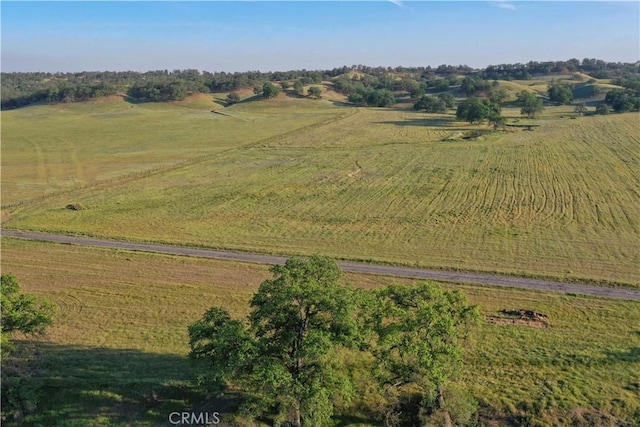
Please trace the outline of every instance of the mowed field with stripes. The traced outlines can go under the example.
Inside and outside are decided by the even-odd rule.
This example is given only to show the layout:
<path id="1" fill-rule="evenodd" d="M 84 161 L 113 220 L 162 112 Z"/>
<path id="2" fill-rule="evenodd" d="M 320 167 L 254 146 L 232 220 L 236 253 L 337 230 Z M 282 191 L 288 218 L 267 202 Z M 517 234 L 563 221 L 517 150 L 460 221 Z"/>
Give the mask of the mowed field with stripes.
<path id="1" fill-rule="evenodd" d="M 489 132 L 477 138 L 469 138 L 473 130 L 489 131 L 489 127 L 456 121 L 452 114 L 429 114 L 399 109 L 361 109 L 336 106 L 328 101 L 293 100 L 282 97 L 273 101 L 241 103 L 224 110 L 229 116 L 173 104 L 149 106 L 130 121 L 111 120 L 112 127 L 124 122 L 127 132 L 104 139 L 92 127 L 93 108 L 128 114 L 129 104 L 117 101 L 85 110 L 79 105 L 67 110 L 64 127 L 46 126 L 30 121 L 29 138 L 46 140 L 50 151 L 65 159 L 81 158 L 80 167 L 66 169 L 67 178 L 54 182 L 61 194 L 39 199 L 54 181 L 55 157 L 29 155 L 34 148 L 22 140 L 21 115 L 33 114 L 34 108 L 50 122 L 60 107 L 31 107 L 3 114 L 3 166 L 19 164 L 21 169 L 38 171 L 30 189 L 20 185 L 20 173 L 3 174 L 3 202 L 28 201 L 5 208 L 3 227 L 293 255 L 317 253 L 333 257 L 452 269 L 473 270 L 640 286 L 640 140 L 638 113 L 572 118 L 569 107 L 548 107 L 540 119 L 519 121 L 536 125 L 531 132 L 510 126 L 505 132 Z M 138 151 L 127 156 L 109 156 L 112 147 L 127 147 L 127 133 L 142 139 L 137 129 L 144 129 L 144 141 L 161 141 L 156 149 L 153 143 L 138 142 Z M 167 121 L 173 111 L 180 114 L 180 123 L 190 123 L 166 138 L 167 125 L 155 128 L 163 116 Z M 503 110 L 512 123 L 519 115 L 518 108 Z M 71 202 L 86 207 L 78 212 L 64 208 Z M 77 170 L 93 171 L 90 178 L 79 176 Z M 114 178 L 92 186 L 102 177 Z M 91 145 L 82 141 L 91 132 Z"/>

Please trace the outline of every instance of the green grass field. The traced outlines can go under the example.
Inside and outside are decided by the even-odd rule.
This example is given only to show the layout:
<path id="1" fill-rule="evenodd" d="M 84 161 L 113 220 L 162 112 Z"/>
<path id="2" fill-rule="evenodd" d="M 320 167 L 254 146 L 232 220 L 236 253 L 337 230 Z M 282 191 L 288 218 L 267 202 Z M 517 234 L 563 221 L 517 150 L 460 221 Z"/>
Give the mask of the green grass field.
<path id="1" fill-rule="evenodd" d="M 358 109 L 333 106 L 330 102 L 281 97 L 274 101 L 240 103 L 224 110 L 229 116 L 177 105 L 128 105 L 121 102 L 34 107 L 3 113 L 3 202 L 30 198 L 54 189 L 71 188 L 84 170 L 83 183 L 201 156 L 197 161 L 84 189 L 16 207 L 5 211 L 5 227 L 287 254 L 321 253 L 339 258 L 372 260 L 392 263 L 615 283 L 640 286 L 640 138 L 637 113 L 570 119 L 572 107 L 548 107 L 543 116 L 535 120 L 519 119 L 519 108 L 504 110 L 512 122 L 537 124 L 532 132 L 518 128 L 465 140 L 471 130 L 488 128 L 455 121 L 451 115 L 433 115 L 398 109 Z M 67 203 L 79 203 L 87 208 L 81 212 L 65 209 Z M 39 141 L 41 155 L 34 157 L 30 141 Z"/>
<path id="2" fill-rule="evenodd" d="M 226 109 L 228 115 L 215 114 L 210 111 L 222 109 L 212 96 L 200 95 L 181 102 L 131 104 L 116 96 L 91 102 L 36 106 L 2 112 L 2 204 L 35 198 L 59 191 L 91 185 L 102 181 L 116 179 L 127 174 L 134 174 L 204 156 L 214 156 L 227 150 L 250 145 L 257 141 L 310 125 L 346 113 L 321 102 L 299 109 L 299 101 L 286 99 L 278 103 L 278 120 L 274 120 L 272 108 L 266 103 L 239 104 Z"/>
<path id="3" fill-rule="evenodd" d="M 25 418 L 24 425 L 102 426 L 113 425 L 165 425 L 169 412 L 202 407 L 202 396 L 197 392 L 196 377 L 199 372 L 186 358 L 188 350 L 187 325 L 198 319 L 209 306 L 221 305 L 238 317 L 247 314 L 249 299 L 261 281 L 271 277 L 266 266 L 45 243 L 2 238 L 3 272 L 15 274 L 24 291 L 49 297 L 59 307 L 52 326 L 44 338 L 30 345 L 37 356 L 31 361 L 33 380 L 42 386 L 39 408 Z M 507 419 L 520 416 L 553 425 L 576 425 L 593 426 L 618 425 L 640 411 L 640 357 L 640 303 L 518 290 L 459 285 L 444 285 L 448 288 L 460 288 L 472 303 L 479 304 L 484 316 L 499 316 L 499 310 L 532 309 L 548 315 L 549 327 L 507 326 L 484 322 L 474 333 L 465 354 L 465 367 L 455 379 L 456 383 L 473 394 L 482 404 L 480 413 L 497 425 L 505 425 Z M 346 278 L 357 286 L 371 288 L 389 284 L 392 278 L 350 274 Z"/>

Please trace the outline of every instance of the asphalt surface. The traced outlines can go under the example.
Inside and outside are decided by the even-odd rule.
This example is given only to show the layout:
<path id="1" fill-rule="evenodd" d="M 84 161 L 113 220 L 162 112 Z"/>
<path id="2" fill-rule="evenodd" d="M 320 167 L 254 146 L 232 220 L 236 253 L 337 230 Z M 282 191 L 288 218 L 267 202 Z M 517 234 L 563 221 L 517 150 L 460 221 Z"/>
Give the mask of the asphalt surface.
<path id="1" fill-rule="evenodd" d="M 342 269 L 349 272 L 413 278 L 428 279 L 445 282 L 464 283 L 560 292 L 640 301 L 640 292 L 630 289 L 603 287 L 584 284 L 559 282 L 538 279 L 501 275 L 465 272 L 457 272 L 407 267 L 381 265 L 353 262 L 337 262 Z M 134 243 L 102 239 L 10 230 L 2 230 L 2 236 L 67 244 L 159 253 L 265 264 L 284 264 L 287 258 L 280 256 L 174 246 L 166 245 Z"/>

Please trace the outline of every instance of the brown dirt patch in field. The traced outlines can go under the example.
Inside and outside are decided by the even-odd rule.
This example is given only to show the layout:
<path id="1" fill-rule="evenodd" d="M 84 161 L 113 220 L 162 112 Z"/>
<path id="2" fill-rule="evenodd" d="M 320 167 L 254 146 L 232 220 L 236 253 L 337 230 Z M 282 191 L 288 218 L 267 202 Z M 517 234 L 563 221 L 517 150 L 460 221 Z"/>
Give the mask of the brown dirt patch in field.
<path id="1" fill-rule="evenodd" d="M 487 316 L 486 318 L 487 322 L 504 326 L 511 325 L 522 326 L 526 326 L 538 328 L 545 328 L 549 327 L 548 316 L 542 313 L 530 309 L 508 310 L 504 309 L 500 311 L 500 316 Z"/>

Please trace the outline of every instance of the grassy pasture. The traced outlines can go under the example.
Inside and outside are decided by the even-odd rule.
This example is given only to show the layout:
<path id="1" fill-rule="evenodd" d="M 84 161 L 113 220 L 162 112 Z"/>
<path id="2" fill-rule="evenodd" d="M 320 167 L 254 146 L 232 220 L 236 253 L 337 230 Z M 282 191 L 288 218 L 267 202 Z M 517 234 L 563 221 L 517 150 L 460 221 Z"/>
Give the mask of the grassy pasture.
<path id="1" fill-rule="evenodd" d="M 318 103 L 299 109 L 300 101 L 288 100 L 278 103 L 278 120 L 274 120 L 267 103 L 252 103 L 240 104 L 224 109 L 228 115 L 215 114 L 210 111 L 222 109 L 211 95 L 198 95 L 181 102 L 132 104 L 115 97 L 91 102 L 35 106 L 2 112 L 2 204 L 35 198 L 50 193 L 90 185 L 98 181 L 108 180 L 202 156 L 206 156 L 249 145 L 257 141 L 323 121 L 346 112 L 331 107 L 329 103 Z"/>
<path id="2" fill-rule="evenodd" d="M 201 398 L 196 391 L 195 379 L 198 372 L 185 357 L 188 350 L 186 326 L 200 317 L 209 306 L 222 305 L 238 317 L 247 314 L 249 300 L 259 283 L 270 276 L 266 266 L 45 243 L 3 238 L 3 272 L 15 274 L 25 291 L 40 294 L 52 299 L 59 308 L 53 326 L 44 339 L 33 344 L 39 355 L 32 363 L 35 370 L 34 379 L 41 383 L 44 391 L 39 409 L 27 418 L 25 424 L 62 425 L 165 425 L 168 413 L 201 407 Z M 496 317 L 501 309 L 533 309 L 548 315 L 550 327 L 542 329 L 484 323 L 475 331 L 465 356 L 465 368 L 454 381 L 471 392 L 483 403 L 483 412 L 493 419 L 528 414 L 535 419 L 565 425 L 561 418 L 585 413 L 598 414 L 606 420 L 624 419 L 640 410 L 639 388 L 640 303 L 518 290 L 459 285 L 443 285 L 462 290 L 471 302 L 479 304 L 484 315 Z M 350 274 L 346 278 L 357 286 L 372 288 L 390 283 L 392 278 Z"/>
<path id="3" fill-rule="evenodd" d="M 463 139 L 469 131 L 480 128 L 456 121 L 450 116 L 398 110 L 334 108 L 327 101 L 300 100 L 283 96 L 273 102 L 242 103 L 224 110 L 247 120 L 225 132 L 238 132 L 225 140 L 224 148 L 239 147 L 240 135 L 262 136 L 348 112 L 342 119 L 245 146 L 243 149 L 219 150 L 219 156 L 118 185 L 118 182 L 97 190 L 84 190 L 16 208 L 5 225 L 9 227 L 149 241 L 304 255 L 317 252 L 340 258 L 376 260 L 404 264 L 623 283 L 640 286 L 640 135 L 637 132 L 638 114 L 570 118 L 573 107 L 549 107 L 538 120 L 520 122 L 540 125 L 532 132 L 518 130 L 486 135 L 478 139 Z M 173 106 L 149 106 L 166 118 L 177 111 L 205 115 L 211 123 L 235 123 L 235 119 Z M 189 141 L 189 133 L 174 138 L 166 153 L 178 150 L 175 138 L 200 146 L 199 154 L 213 149 Z M 24 152 L 14 148 L 2 163 L 10 165 Z M 63 208 L 68 203 L 81 203 L 88 208 L 75 212 Z M 106 139 L 94 149 L 108 150 L 113 142 Z M 505 116 L 519 117 L 519 109 L 506 109 Z M 9 182 L 20 182 L 19 176 L 9 172 Z M 25 114 L 46 114 L 44 110 L 27 111 Z"/>

